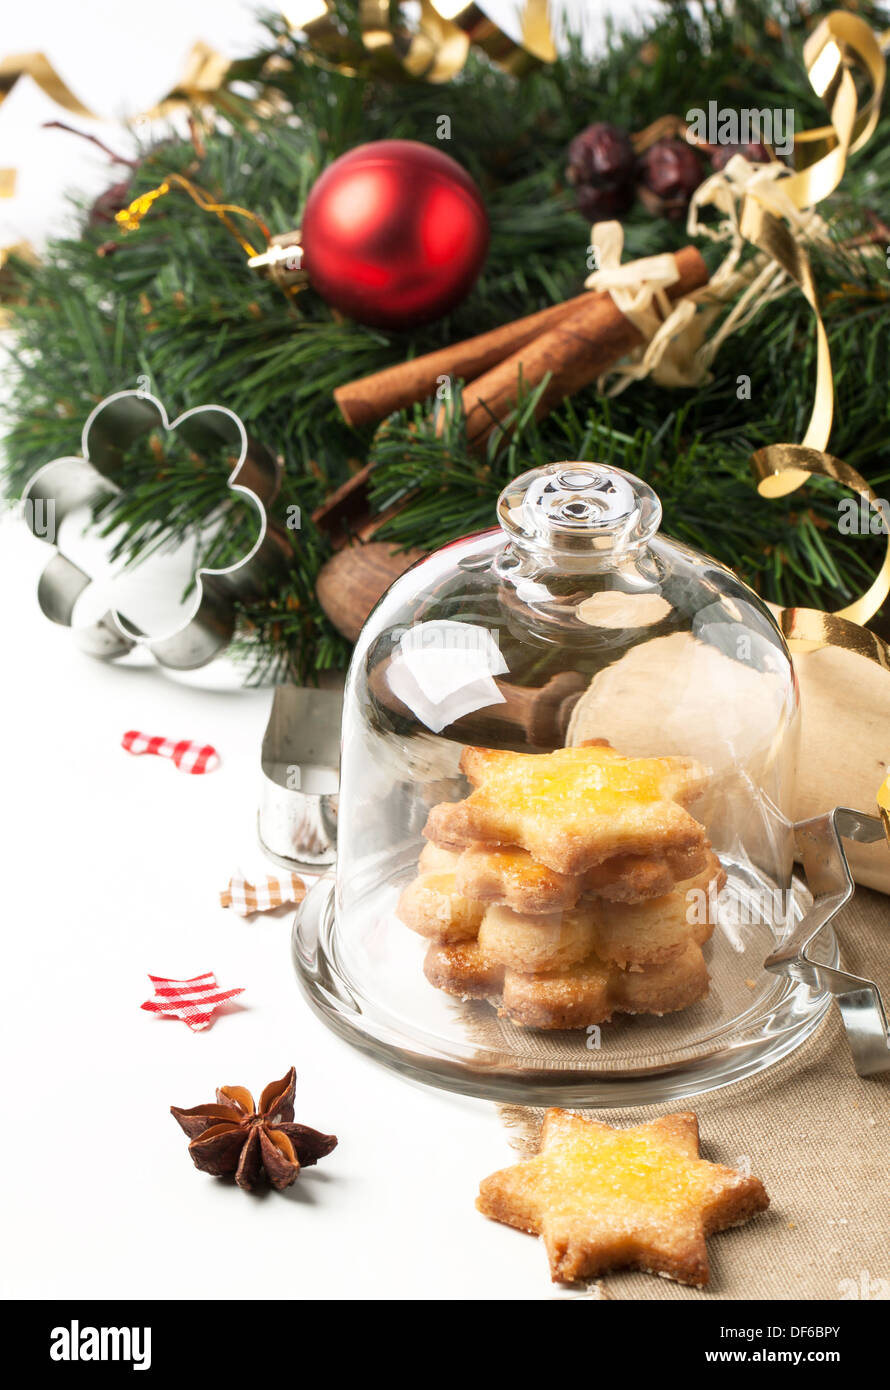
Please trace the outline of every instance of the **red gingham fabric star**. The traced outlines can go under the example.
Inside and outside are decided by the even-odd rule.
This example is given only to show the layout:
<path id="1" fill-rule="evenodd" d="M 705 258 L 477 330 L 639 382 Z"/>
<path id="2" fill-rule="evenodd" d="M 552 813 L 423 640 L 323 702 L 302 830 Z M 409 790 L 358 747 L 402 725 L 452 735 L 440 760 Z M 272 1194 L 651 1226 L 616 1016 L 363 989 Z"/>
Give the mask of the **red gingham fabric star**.
<path id="1" fill-rule="evenodd" d="M 215 748 L 208 744 L 202 745 L 189 740 L 174 741 L 160 736 L 150 736 L 139 731 L 129 730 L 122 736 L 122 748 L 136 756 L 146 754 L 170 758 L 179 770 L 192 774 L 203 774 L 214 770 L 219 766 L 220 756 Z"/>
<path id="2" fill-rule="evenodd" d="M 154 987 L 154 997 L 141 1004 L 142 1009 L 162 1015 L 181 1019 L 194 1031 L 201 1031 L 210 1025 L 217 1010 L 228 1001 L 243 992 L 243 988 L 220 991 L 214 972 L 209 972 L 186 980 L 173 980 L 162 977 L 148 976 Z"/>

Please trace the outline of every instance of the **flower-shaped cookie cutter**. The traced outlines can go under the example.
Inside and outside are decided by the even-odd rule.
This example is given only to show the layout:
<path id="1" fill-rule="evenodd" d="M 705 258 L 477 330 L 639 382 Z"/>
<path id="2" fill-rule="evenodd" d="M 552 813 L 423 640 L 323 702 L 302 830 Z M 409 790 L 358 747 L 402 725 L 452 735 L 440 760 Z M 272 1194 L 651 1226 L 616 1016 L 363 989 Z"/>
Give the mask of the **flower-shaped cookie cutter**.
<path id="1" fill-rule="evenodd" d="M 63 456 L 38 469 L 24 491 L 26 521 L 33 534 L 55 546 L 56 552 L 43 571 L 38 584 L 38 602 L 46 618 L 72 628 L 79 647 L 96 657 L 108 661 L 125 655 L 139 645 L 147 647 L 162 666 L 186 671 L 206 665 L 228 645 L 236 627 L 236 604 L 261 597 L 272 573 L 288 565 L 290 549 L 286 535 L 269 522 L 267 511 L 280 490 L 281 464 L 265 446 L 250 438 L 237 414 L 222 405 L 194 407 L 170 421 L 161 401 L 145 389 L 119 391 L 103 399 L 90 414 L 83 427 L 80 456 Z M 239 562 L 221 569 L 199 568 L 195 575 L 195 592 L 190 614 L 178 628 L 157 638 L 146 634 L 114 608 L 90 625 L 72 627 L 76 602 L 92 578 L 57 548 L 58 530 L 66 516 L 82 507 L 92 508 L 123 491 L 117 479 L 128 446 L 159 428 L 170 434 L 176 430 L 196 453 L 223 445 L 237 451 L 237 461 L 227 481 L 227 488 L 248 500 L 258 510 L 259 530 L 253 546 Z M 49 534 L 37 518 L 53 517 Z"/>
<path id="2" fill-rule="evenodd" d="M 862 843 L 878 843 L 886 837 L 881 819 L 841 806 L 830 812 L 794 825 L 796 856 L 803 867 L 813 901 L 787 940 L 768 956 L 763 965 L 770 972 L 785 975 L 812 988 L 826 991 L 834 997 L 842 1018 L 857 1073 L 863 1077 L 890 1072 L 890 1035 L 885 1008 L 876 982 L 818 962 L 810 952 L 817 949 L 820 932 L 852 898 L 855 888 L 843 846 L 843 838 Z"/>

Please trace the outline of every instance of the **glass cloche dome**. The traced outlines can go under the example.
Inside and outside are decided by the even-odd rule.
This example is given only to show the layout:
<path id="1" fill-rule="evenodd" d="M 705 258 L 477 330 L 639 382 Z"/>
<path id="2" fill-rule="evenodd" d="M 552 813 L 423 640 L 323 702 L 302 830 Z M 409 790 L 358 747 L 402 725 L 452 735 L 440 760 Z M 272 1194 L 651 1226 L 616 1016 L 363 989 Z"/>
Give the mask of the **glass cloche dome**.
<path id="1" fill-rule="evenodd" d="M 295 959 L 309 998 L 326 1019 L 365 1050 L 422 1079 L 477 1095 L 609 1105 L 661 1100 L 721 1085 L 768 1065 L 803 1040 L 827 1009 L 829 997 L 762 964 L 792 933 L 810 899 L 793 870 L 792 796 L 799 720 L 798 692 L 788 649 L 766 605 L 725 566 L 659 533 L 661 505 L 648 485 L 620 469 L 587 462 L 561 462 L 520 475 L 500 496 L 494 529 L 456 541 L 428 556 L 397 580 L 371 614 L 355 649 L 345 694 L 336 875 L 313 888 L 296 920 Z M 827 926 L 819 940 L 820 963 L 836 964 L 835 939 Z"/>

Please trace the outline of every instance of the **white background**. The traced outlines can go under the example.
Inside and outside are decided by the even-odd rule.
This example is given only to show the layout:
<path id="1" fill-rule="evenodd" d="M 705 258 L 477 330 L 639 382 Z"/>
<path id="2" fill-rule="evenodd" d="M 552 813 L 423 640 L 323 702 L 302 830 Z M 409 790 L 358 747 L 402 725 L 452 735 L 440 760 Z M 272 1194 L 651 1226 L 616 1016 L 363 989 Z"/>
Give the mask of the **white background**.
<path id="1" fill-rule="evenodd" d="M 143 663 L 108 668 L 78 653 L 67 632 L 45 621 L 36 606 L 36 579 L 50 552 L 8 517 L 0 521 L 0 596 L 4 671 L 2 721 L 3 964 L 0 1033 L 3 1061 L 2 1294 L 8 1297 L 121 1297 L 554 1298 L 540 1243 L 487 1221 L 473 1210 L 478 1181 L 514 1158 L 493 1106 L 410 1085 L 364 1058 L 326 1030 L 301 999 L 289 958 L 290 913 L 245 920 L 218 906 L 218 893 L 236 867 L 262 872 L 255 837 L 260 747 L 272 694 L 238 689 L 222 663 L 188 686 Z M 152 0 L 152 4 L 47 0 L 39 6 L 5 7 L 0 55 L 41 48 L 83 102 L 109 116 L 143 110 L 174 84 L 193 40 L 201 37 L 230 55 L 246 51 L 257 32 L 251 6 L 222 0 Z M 194 1170 L 169 1106 L 210 1101 L 217 1084 L 245 1084 L 256 1094 L 294 1063 L 298 1069 L 297 1120 L 339 1135 L 339 1148 L 286 1193 L 252 1197 Z M 62 112 L 24 80 L 0 110 L 0 165 L 19 167 L 19 195 L 0 207 L 0 245 L 25 236 L 37 245 L 66 222 L 65 188 L 100 191 L 112 180 L 105 156 L 70 136 L 41 129 L 43 120 L 65 119 L 126 152 L 128 135 L 112 121 L 95 126 Z M 214 970 L 222 987 L 245 986 L 237 1004 L 200 1035 L 141 1010 L 150 973 L 180 978 Z M 159 758 L 132 758 L 119 747 L 128 728 L 215 743 L 223 768 L 207 777 L 187 777 Z M 602 7 L 579 0 L 573 9 L 595 17 Z M 501 18 L 513 7 L 492 4 Z"/>
<path id="2" fill-rule="evenodd" d="M 49 549 L 9 521 L 0 525 L 0 592 L 3 596 L 3 998 L 0 1013 L 0 1054 L 4 1059 L 1 1293 L 8 1297 L 552 1297 L 544 1254 L 537 1242 L 486 1221 L 473 1208 L 479 1179 L 513 1159 L 494 1107 L 410 1085 L 339 1041 L 308 1011 L 289 960 L 290 912 L 244 919 L 218 906 L 218 893 L 234 869 L 263 870 L 255 836 L 260 748 L 271 692 L 190 688 L 149 667 L 105 666 L 77 652 L 68 632 L 45 621 L 37 607 L 34 586 Z M 294 1063 L 298 1070 L 296 1119 L 339 1136 L 339 1148 L 285 1193 L 250 1196 L 193 1169 L 184 1136 L 167 1109 L 212 1100 L 217 1084 L 245 1084 L 255 1094 Z M 151 993 L 146 973 L 184 978 L 213 969 L 222 987 L 244 986 L 246 992 L 202 1034 L 139 1009 Z M 221 770 L 203 777 L 182 775 L 166 759 L 132 757 L 118 746 L 127 728 L 212 742 L 223 755 Z"/>

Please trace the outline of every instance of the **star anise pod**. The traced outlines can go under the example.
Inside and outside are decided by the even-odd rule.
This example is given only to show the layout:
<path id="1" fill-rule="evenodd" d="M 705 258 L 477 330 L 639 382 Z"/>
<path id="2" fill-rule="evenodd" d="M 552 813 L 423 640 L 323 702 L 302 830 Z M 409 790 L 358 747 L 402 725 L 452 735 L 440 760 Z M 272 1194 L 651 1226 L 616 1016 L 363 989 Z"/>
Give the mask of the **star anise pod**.
<path id="1" fill-rule="evenodd" d="M 263 1176 L 279 1191 L 295 1182 L 301 1168 L 312 1165 L 336 1148 L 337 1138 L 293 1122 L 296 1075 L 293 1066 L 285 1077 L 266 1086 L 257 1107 L 250 1092 L 240 1086 L 226 1086 L 216 1090 L 217 1102 L 184 1109 L 171 1105 L 171 1112 L 190 1140 L 189 1151 L 196 1167 L 215 1176 L 234 1173 L 236 1183 L 244 1190 L 250 1191 Z"/>

